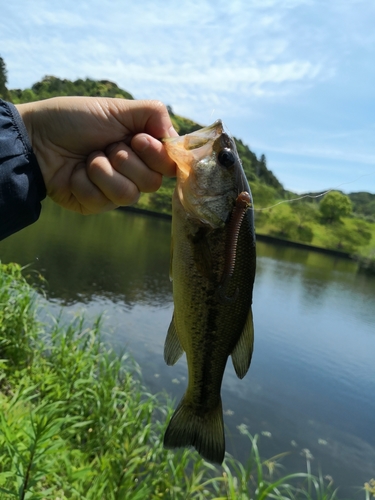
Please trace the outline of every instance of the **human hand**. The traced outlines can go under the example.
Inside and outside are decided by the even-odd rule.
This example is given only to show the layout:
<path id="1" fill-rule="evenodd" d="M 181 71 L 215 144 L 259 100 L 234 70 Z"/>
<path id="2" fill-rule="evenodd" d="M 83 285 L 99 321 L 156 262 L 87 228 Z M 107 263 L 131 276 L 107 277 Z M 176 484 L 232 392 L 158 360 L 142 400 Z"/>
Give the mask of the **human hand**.
<path id="1" fill-rule="evenodd" d="M 178 135 L 172 126 L 166 107 L 160 101 L 134 100 L 87 97 L 59 97 L 41 101 L 18 105 L 17 108 L 25 124 L 45 182 L 47 193 L 54 201 L 66 208 L 85 214 L 99 213 L 124 205 L 135 203 L 138 199 L 141 192 L 154 192 L 160 187 L 163 175 L 170 176 L 175 175 L 175 164 L 168 156 L 159 138 Z"/>

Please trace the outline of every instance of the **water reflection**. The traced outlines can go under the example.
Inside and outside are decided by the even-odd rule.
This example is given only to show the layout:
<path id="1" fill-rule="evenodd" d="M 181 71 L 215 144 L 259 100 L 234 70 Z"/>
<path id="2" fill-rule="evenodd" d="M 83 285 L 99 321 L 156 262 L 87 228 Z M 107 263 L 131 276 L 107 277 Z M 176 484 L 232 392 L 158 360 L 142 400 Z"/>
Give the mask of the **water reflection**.
<path id="1" fill-rule="evenodd" d="M 34 225 L 0 243 L 0 257 L 3 262 L 14 261 L 30 265 L 41 272 L 48 282 L 48 294 L 51 299 L 57 299 L 64 304 L 71 304 L 77 301 L 87 303 L 97 296 L 103 296 L 115 301 L 121 301 L 131 307 L 138 302 L 162 305 L 171 301 L 171 285 L 169 280 L 170 222 L 156 218 L 138 218 L 115 211 L 97 216 L 86 217 L 60 209 L 57 205 L 47 201 L 40 220 Z"/>

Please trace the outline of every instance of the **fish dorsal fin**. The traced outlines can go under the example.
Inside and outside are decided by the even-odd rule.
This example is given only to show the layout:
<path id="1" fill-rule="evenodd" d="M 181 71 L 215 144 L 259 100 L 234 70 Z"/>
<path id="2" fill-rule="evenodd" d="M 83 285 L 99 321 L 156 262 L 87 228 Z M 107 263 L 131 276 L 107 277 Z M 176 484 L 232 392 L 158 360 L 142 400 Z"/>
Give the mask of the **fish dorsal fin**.
<path id="1" fill-rule="evenodd" d="M 171 366 L 174 365 L 184 352 L 177 334 L 174 318 L 174 313 L 172 318 L 167 334 L 164 347 L 164 359 L 167 365 Z"/>
<path id="2" fill-rule="evenodd" d="M 233 365 L 238 378 L 242 379 L 246 374 L 249 368 L 251 360 L 253 350 L 254 336 L 253 317 L 251 308 L 250 308 L 245 324 L 244 328 L 240 337 L 238 341 L 231 354 Z"/>

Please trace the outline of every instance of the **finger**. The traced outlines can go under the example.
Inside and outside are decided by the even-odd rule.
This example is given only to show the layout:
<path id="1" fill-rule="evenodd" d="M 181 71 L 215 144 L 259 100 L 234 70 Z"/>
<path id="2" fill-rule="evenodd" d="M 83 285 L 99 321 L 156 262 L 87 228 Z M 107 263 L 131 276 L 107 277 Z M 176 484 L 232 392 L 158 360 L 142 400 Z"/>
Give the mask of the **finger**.
<path id="1" fill-rule="evenodd" d="M 100 213 L 117 208 L 115 204 L 105 196 L 103 192 L 90 180 L 87 173 L 86 165 L 83 163 L 76 168 L 72 174 L 71 179 L 71 192 L 78 203 L 80 210 L 84 215 Z"/>
<path id="2" fill-rule="evenodd" d="M 140 192 L 153 192 L 160 188 L 162 180 L 162 175 L 158 172 L 151 170 L 133 150 L 124 143 L 120 142 L 109 147 L 106 151 L 107 156 L 112 167 L 119 173 L 133 182 L 137 187 Z"/>
<path id="3" fill-rule="evenodd" d="M 168 155 L 164 146 L 161 142 L 146 134 L 142 133 L 134 136 L 131 142 L 131 147 L 148 167 L 152 170 L 166 176 L 171 177 L 176 176 L 176 164 Z"/>
<path id="4" fill-rule="evenodd" d="M 126 177 L 113 168 L 108 158 L 101 152 L 96 152 L 89 156 L 87 163 L 87 175 L 92 182 L 104 195 L 104 196 L 114 204 L 118 206 L 123 206 L 133 204 L 137 202 L 140 196 L 140 192 L 137 186 L 130 178 Z"/>

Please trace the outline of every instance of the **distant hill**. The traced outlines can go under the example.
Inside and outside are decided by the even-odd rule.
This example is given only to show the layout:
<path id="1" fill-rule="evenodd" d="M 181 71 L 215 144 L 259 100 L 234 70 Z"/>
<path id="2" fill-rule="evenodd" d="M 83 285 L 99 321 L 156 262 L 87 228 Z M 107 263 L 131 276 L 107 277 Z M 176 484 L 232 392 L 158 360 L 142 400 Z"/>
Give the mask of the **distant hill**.
<path id="1" fill-rule="evenodd" d="M 375 223 L 375 195 L 367 192 L 353 192 L 348 195 L 352 202 L 353 206 L 353 211 L 355 214 L 364 216 L 369 219 L 373 220 Z"/>
<path id="2" fill-rule="evenodd" d="M 20 89 L 13 89 L 9 90 L 10 96 L 13 103 L 17 104 L 55 97 L 60 96 L 85 96 L 108 97 L 116 97 L 120 98 L 133 99 L 131 94 L 121 89 L 113 82 L 106 80 L 102 80 L 98 81 L 86 78 L 85 80 L 79 79 L 75 81 L 71 81 L 66 79 L 62 79 L 52 76 L 45 76 L 41 81 L 36 83 L 29 89 L 22 90 Z"/>
<path id="3" fill-rule="evenodd" d="M 375 222 L 375 195 L 368 192 L 354 192 L 347 195 L 350 199 L 352 203 L 353 209 L 353 215 L 361 217 L 373 222 Z M 322 192 L 310 192 L 304 193 L 298 196 L 306 196 L 302 202 L 317 204 L 321 201 L 322 197 L 320 196 L 327 192 L 326 191 Z M 342 192 L 338 190 L 334 191 Z"/>

